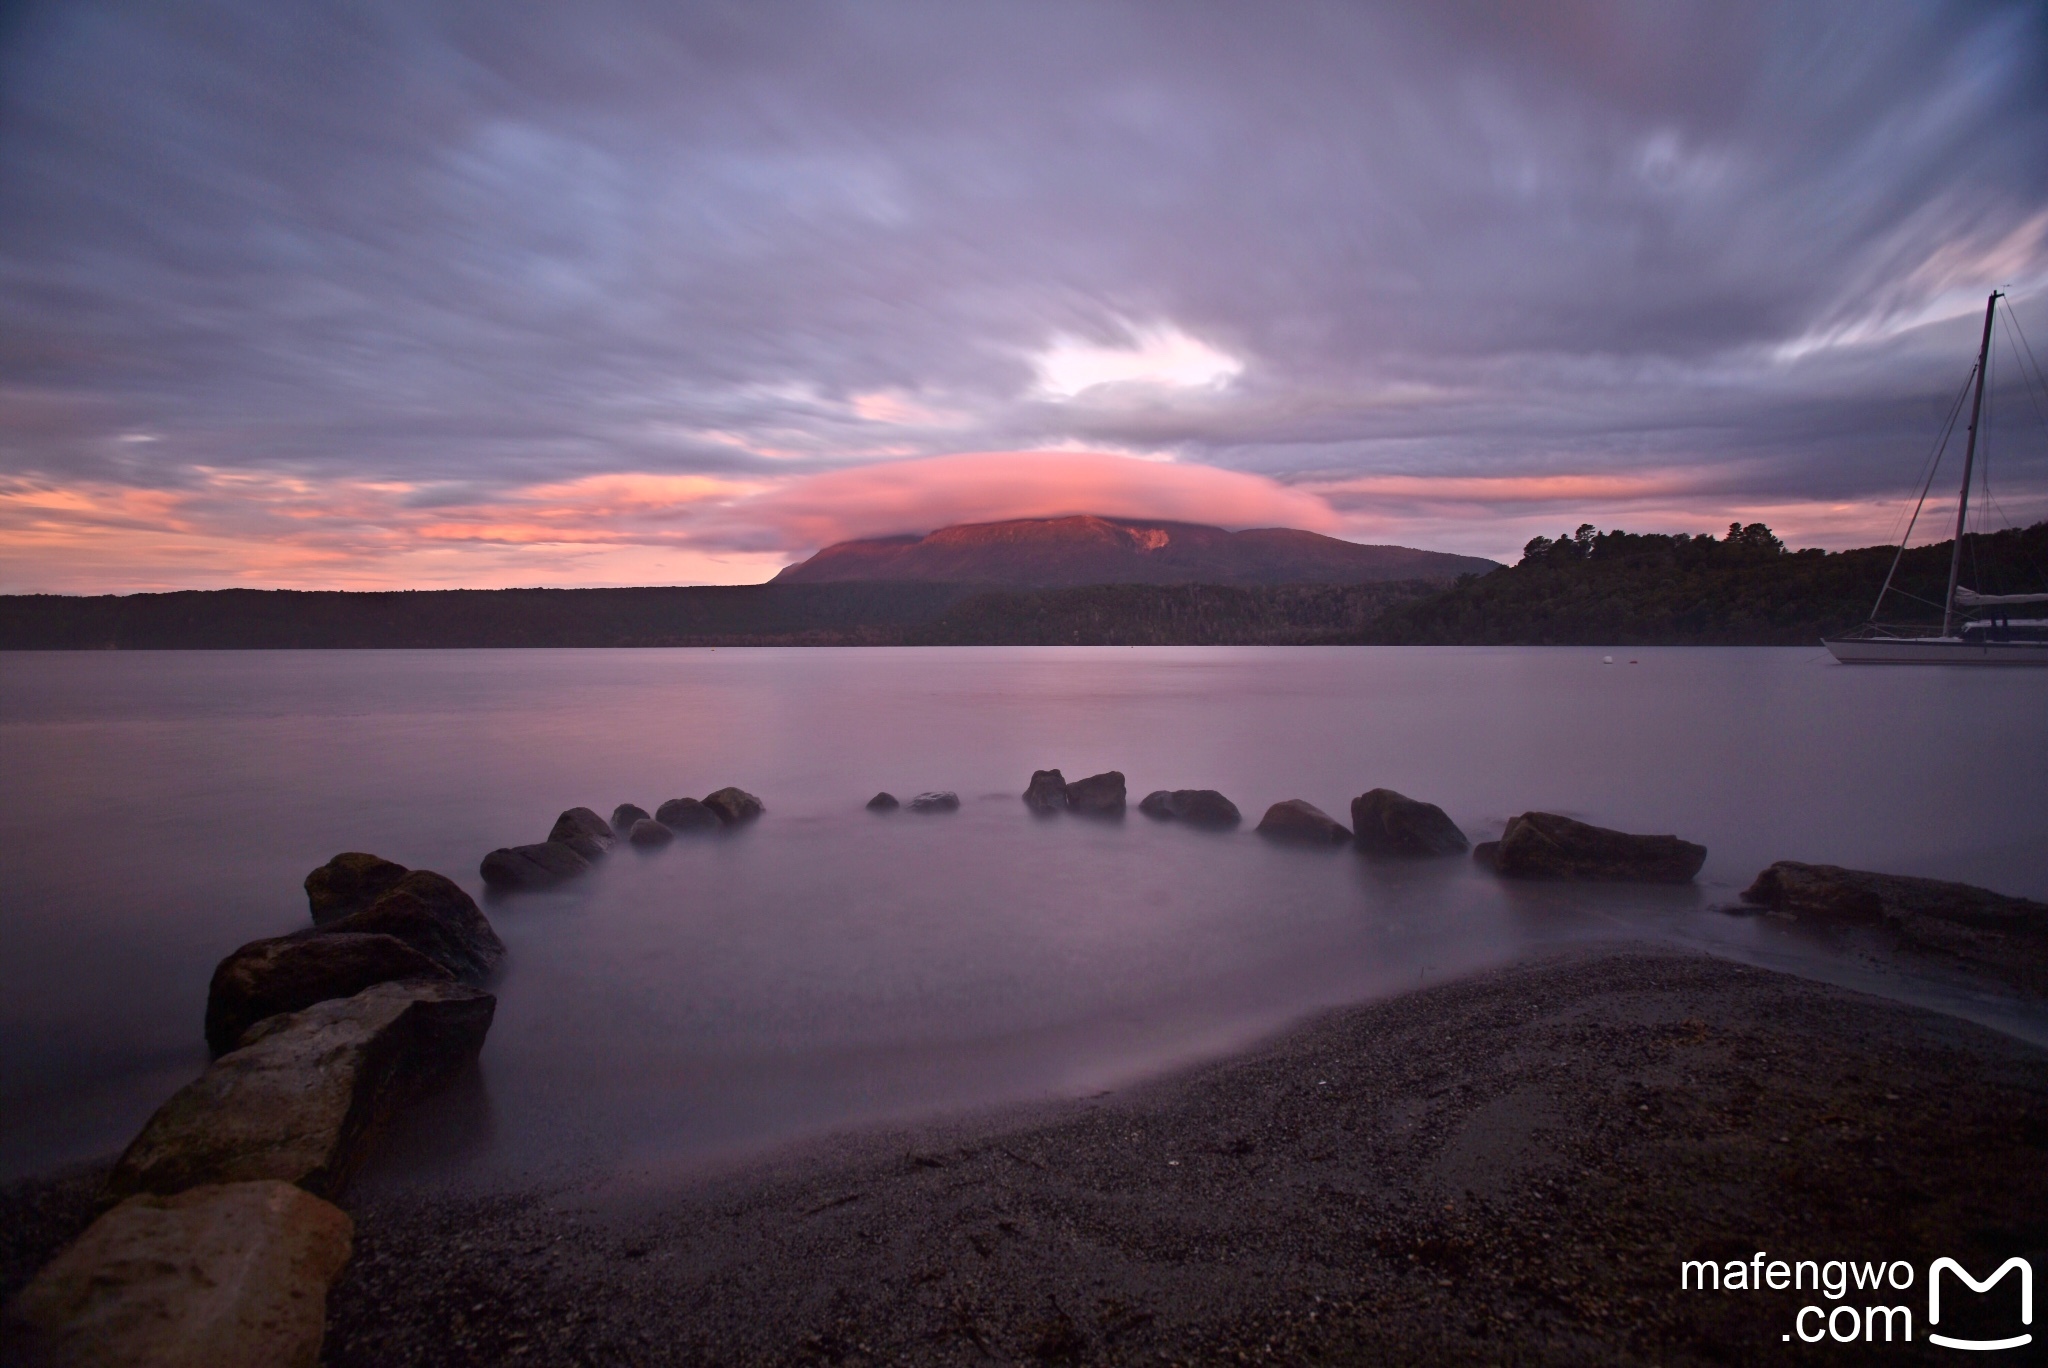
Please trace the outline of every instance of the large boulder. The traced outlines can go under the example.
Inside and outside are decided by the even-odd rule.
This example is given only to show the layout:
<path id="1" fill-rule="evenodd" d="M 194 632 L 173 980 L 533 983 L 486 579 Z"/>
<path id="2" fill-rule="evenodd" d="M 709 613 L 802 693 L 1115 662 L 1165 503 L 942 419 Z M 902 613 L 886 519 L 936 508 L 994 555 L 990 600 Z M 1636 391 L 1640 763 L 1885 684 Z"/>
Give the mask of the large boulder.
<path id="1" fill-rule="evenodd" d="M 477 1056 L 492 1020 L 496 1001 L 490 994 L 457 983 L 412 980 L 375 985 L 351 997 L 320 1002 L 302 1011 L 269 1017 L 247 1030 L 238 1045 L 160 1107 L 121 1157 L 106 1183 L 106 1195 L 115 1200 L 146 1192 L 168 1195 L 206 1184 L 272 1179 L 295 1184 L 319 1196 L 336 1197 L 365 1158 L 380 1126 L 396 1108 L 460 1070 Z"/>
<path id="2" fill-rule="evenodd" d="M 617 837 L 611 826 L 593 810 L 586 807 L 575 807 L 560 813 L 546 840 L 567 845 L 587 860 L 593 862 L 604 857 L 615 846 Z"/>
<path id="3" fill-rule="evenodd" d="M 505 946 L 473 899 L 454 882 L 433 871 L 414 870 L 368 908 L 331 923 L 323 930 L 389 935 L 403 941 L 465 982 L 481 983 L 493 973 L 505 955 Z"/>
<path id="4" fill-rule="evenodd" d="M 1158 820 L 1177 821 L 1204 828 L 1223 829 L 1237 826 L 1241 821 L 1241 814 L 1235 805 L 1218 791 L 1186 789 L 1173 791 L 1154 791 L 1139 803 L 1140 811 Z"/>
<path id="5" fill-rule="evenodd" d="M 1351 800 L 1353 836 L 1359 848 L 1371 854 L 1401 856 L 1438 856 L 1460 854 L 1470 847 L 1466 836 L 1439 806 L 1412 799 L 1390 789 L 1375 788 Z"/>
<path id="6" fill-rule="evenodd" d="M 313 922 L 320 926 L 368 906 L 398 882 L 409 870 L 404 866 L 364 852 L 343 852 L 309 873 L 304 882 Z"/>
<path id="7" fill-rule="evenodd" d="M 1816 923 L 1876 927 L 1889 934 L 1903 950 L 1932 955 L 2033 995 L 2048 995 L 2048 904 L 1954 882 L 1784 861 L 1772 864 L 1740 895 L 1744 901 Z"/>
<path id="8" fill-rule="evenodd" d="M 373 984 L 406 979 L 449 981 L 453 976 L 448 969 L 409 944 L 390 935 L 319 931 L 255 941 L 238 948 L 219 963 L 211 979 L 205 1013 L 205 1037 L 214 1056 L 230 1051 L 249 1027 L 267 1017 L 303 1009 L 321 1001 L 352 996 Z"/>
<path id="9" fill-rule="evenodd" d="M 1110 771 L 1067 783 L 1066 794 L 1068 810 L 1078 814 L 1100 816 L 1122 815 L 1126 807 L 1126 788 L 1124 775 L 1120 772 Z"/>
<path id="10" fill-rule="evenodd" d="M 1050 813 L 1067 810 L 1068 804 L 1067 785 L 1059 769 L 1033 771 L 1028 787 L 1022 796 L 1026 805 L 1036 813 Z"/>
<path id="11" fill-rule="evenodd" d="M 610 824 L 615 832 L 630 834 L 632 828 L 638 821 L 650 819 L 653 815 L 633 803 L 623 803 L 616 807 L 610 819 Z"/>
<path id="12" fill-rule="evenodd" d="M 900 802 L 894 795 L 886 791 L 882 791 L 873 796 L 865 805 L 866 809 L 873 812 L 892 812 L 900 808 Z"/>
<path id="13" fill-rule="evenodd" d="M 670 843 L 676 837 L 673 829 L 651 818 L 644 818 L 635 822 L 628 832 L 628 841 L 636 847 L 644 849 L 656 848 Z"/>
<path id="14" fill-rule="evenodd" d="M 1273 804 L 1265 813 L 1256 829 L 1257 834 L 1273 839 L 1303 844 L 1334 845 L 1351 840 L 1351 832 L 1320 809 L 1304 800 L 1292 799 Z"/>
<path id="15" fill-rule="evenodd" d="M 567 845 L 557 842 L 546 842 L 492 850 L 480 864 L 480 875 L 490 888 L 502 891 L 522 891 L 548 888 L 587 872 L 592 863 Z"/>
<path id="16" fill-rule="evenodd" d="M 655 819 L 676 832 L 716 829 L 721 825 L 720 817 L 701 800 L 686 797 L 672 799 L 660 804 L 655 813 Z"/>
<path id="17" fill-rule="evenodd" d="M 908 803 L 909 810 L 920 812 L 947 812 L 956 811 L 960 806 L 960 799 L 956 793 L 949 791 L 927 791 L 914 796 Z"/>
<path id="18" fill-rule="evenodd" d="M 324 1331 L 327 1292 L 351 1254 L 353 1224 L 342 1210 L 288 1183 L 267 1180 L 196 1187 L 171 1196 L 139 1195 L 103 1214 L 39 1273 L 6 1309 L 5 1360 L 46 1368 L 316 1368 Z"/>
<path id="19" fill-rule="evenodd" d="M 1473 849 L 1475 860 L 1502 875 L 1513 878 L 1664 883 L 1687 883 L 1699 872 L 1707 853 L 1705 847 L 1670 835 L 1636 835 L 1594 826 L 1555 814 L 1530 811 L 1509 820 L 1500 841 L 1483 843 Z"/>
<path id="20" fill-rule="evenodd" d="M 714 813 L 720 822 L 728 826 L 754 821 L 764 813 L 765 807 L 761 799 L 739 788 L 728 786 L 705 796 L 702 804 Z"/>

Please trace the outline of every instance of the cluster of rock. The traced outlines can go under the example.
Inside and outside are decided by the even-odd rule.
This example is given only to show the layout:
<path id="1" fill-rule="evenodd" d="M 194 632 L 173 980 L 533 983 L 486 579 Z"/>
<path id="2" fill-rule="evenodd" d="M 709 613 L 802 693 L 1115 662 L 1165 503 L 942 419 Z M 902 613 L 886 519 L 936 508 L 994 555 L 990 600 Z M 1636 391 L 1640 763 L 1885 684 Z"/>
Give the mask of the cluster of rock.
<path id="1" fill-rule="evenodd" d="M 916 795 L 908 801 L 907 806 L 911 811 L 927 813 L 951 812 L 960 809 L 960 799 L 954 791 L 926 791 Z M 870 811 L 881 813 L 893 812 L 906 805 L 889 792 L 881 791 L 864 805 Z"/>
<path id="2" fill-rule="evenodd" d="M 1706 856 L 1704 847 L 1669 836 L 1641 836 L 1596 827 L 1556 814 L 1529 812 L 1509 820 L 1501 840 L 1474 846 L 1441 807 L 1378 787 L 1352 799 L 1350 828 L 1305 799 L 1287 799 L 1269 806 L 1255 832 L 1273 841 L 1314 846 L 1352 845 L 1371 856 L 1440 857 L 1471 851 L 1483 865 L 1509 878 L 1687 882 L 1697 874 Z M 1124 775 L 1113 771 L 1069 784 L 1058 769 L 1034 771 L 1022 800 L 1041 815 L 1063 811 L 1118 814 L 1124 809 Z M 1242 817 L 1236 805 L 1215 789 L 1151 791 L 1140 803 L 1140 811 L 1155 819 L 1221 831 L 1238 826 Z M 870 807 L 889 797 L 880 794 Z"/>
<path id="3" fill-rule="evenodd" d="M 1058 769 L 1035 771 L 1022 797 L 1028 808 L 1038 815 L 1052 815 L 1063 811 L 1086 816 L 1120 816 L 1126 809 L 1125 775 L 1117 771 L 1109 771 L 1071 782 L 1066 781 Z"/>
<path id="4" fill-rule="evenodd" d="M 123 1153 L 104 1185 L 105 1212 L 33 1280 L 7 1309 L 7 1351 L 24 1362 L 58 1364 L 314 1365 L 319 1357 L 328 1288 L 349 1257 L 354 1227 L 333 1202 L 366 1158 L 382 1125 L 396 1110 L 475 1061 L 493 1019 L 497 999 L 478 986 L 499 964 L 506 950 L 473 899 L 442 875 L 350 851 L 311 872 L 305 883 L 313 927 L 243 945 L 220 962 L 210 985 L 204 1021 L 213 1063 L 159 1108 Z"/>
<path id="5" fill-rule="evenodd" d="M 616 807 L 609 822 L 589 807 L 575 807 L 561 813 L 544 842 L 496 849 L 487 854 L 480 865 L 480 875 L 491 890 L 507 892 L 548 888 L 585 873 L 609 854 L 622 836 L 635 847 L 648 849 L 666 845 L 679 834 L 714 831 L 751 822 L 766 810 L 760 798 L 736 787 L 725 787 L 700 799 L 680 797 L 663 802 L 652 814 L 632 802 Z"/>
<path id="6" fill-rule="evenodd" d="M 1364 853 L 1383 856 L 1432 857 L 1463 853 L 1470 846 L 1466 836 L 1439 806 L 1406 797 L 1392 789 L 1375 788 L 1351 800 L 1352 827 L 1348 828 L 1311 803 L 1298 798 L 1271 805 L 1256 830 L 1271 839 L 1317 845 L 1353 844 Z"/>

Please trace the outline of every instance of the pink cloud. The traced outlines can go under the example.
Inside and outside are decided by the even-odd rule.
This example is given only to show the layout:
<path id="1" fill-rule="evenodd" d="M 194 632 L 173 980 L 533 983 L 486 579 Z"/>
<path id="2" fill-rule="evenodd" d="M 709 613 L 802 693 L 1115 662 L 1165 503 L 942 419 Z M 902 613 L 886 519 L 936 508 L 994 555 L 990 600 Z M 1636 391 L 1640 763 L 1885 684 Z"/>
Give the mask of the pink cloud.
<path id="1" fill-rule="evenodd" d="M 1842 547 L 1882 543 L 1897 532 L 1897 500 L 1839 502 L 1746 496 L 1724 468 L 1511 476 L 1365 476 L 1295 488 L 1245 473 L 1091 452 L 970 453 L 865 466 L 815 476 L 773 479 L 623 472 L 585 476 L 485 494 L 458 504 L 426 501 L 409 484 L 314 480 L 274 473 L 195 468 L 188 483 L 168 491 L 0 476 L 0 592 L 105 592 L 235 585 L 315 588 L 485 587 L 758 582 L 813 548 L 854 537 L 925 531 L 956 523 L 1084 513 L 1250 526 L 1298 526 L 1352 538 L 1514 559 L 1529 536 L 1564 532 L 1581 522 L 1645 532 L 1718 531 L 1732 521 L 1766 521 L 1793 544 Z M 1933 504 L 1919 527 L 1921 540 L 1942 536 L 1953 514 Z M 2039 499 L 2007 495 L 2016 522 L 2048 512 Z"/>
<path id="2" fill-rule="evenodd" d="M 809 549 L 855 538 L 903 533 L 922 533 L 953 524 L 1084 514 L 1206 523 L 1229 527 L 1286 526 L 1329 531 L 1339 526 L 1337 516 L 1322 498 L 1261 476 L 1200 465 L 1153 461 L 1095 452 L 1031 451 L 962 454 L 858 467 L 807 478 L 732 505 L 734 519 L 770 530 L 784 546 Z"/>

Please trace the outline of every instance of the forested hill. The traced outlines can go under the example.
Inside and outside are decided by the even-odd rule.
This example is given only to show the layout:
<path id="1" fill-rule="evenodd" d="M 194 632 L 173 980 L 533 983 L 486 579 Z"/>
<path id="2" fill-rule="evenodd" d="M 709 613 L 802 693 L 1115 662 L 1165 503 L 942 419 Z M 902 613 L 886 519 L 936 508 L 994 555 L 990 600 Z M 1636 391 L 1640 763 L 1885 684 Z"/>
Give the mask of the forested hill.
<path id="1" fill-rule="evenodd" d="M 1789 552 L 1764 524 L 1731 527 L 1728 537 L 1645 535 L 1582 526 L 1575 535 L 1531 541 L 1519 563 L 1391 607 L 1347 641 L 1367 644 L 1806 645 L 1865 623 L 1896 552 L 1891 545 L 1831 553 L 1814 550 Z M 1968 540 L 1961 582 L 1989 593 L 2048 589 L 2048 522 Z M 1948 541 L 1907 551 L 1885 605 L 1885 621 L 1897 623 L 1937 622 L 1953 544 Z"/>

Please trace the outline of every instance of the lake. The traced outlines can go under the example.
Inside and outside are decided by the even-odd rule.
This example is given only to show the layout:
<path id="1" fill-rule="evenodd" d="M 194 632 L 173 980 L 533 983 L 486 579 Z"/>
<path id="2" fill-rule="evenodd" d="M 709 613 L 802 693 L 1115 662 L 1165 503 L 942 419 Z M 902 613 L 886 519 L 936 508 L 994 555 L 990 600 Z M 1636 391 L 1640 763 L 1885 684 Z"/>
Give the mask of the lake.
<path id="1" fill-rule="evenodd" d="M 161 1100 L 205 1065 L 200 1025 L 210 970 L 235 945 L 306 925 L 305 872 L 351 848 L 448 874 L 476 894 L 511 950 L 479 1076 L 410 1116 L 365 1182 L 460 1173 L 481 1182 L 701 1163 L 854 1123 L 1093 1092 L 1239 1047 L 1320 1007 L 1397 991 L 1577 940 L 1628 937 L 1691 945 L 1935 1004 L 2047 1041 L 2048 1019 L 1720 909 L 1770 860 L 1788 858 L 1955 879 L 2048 898 L 2048 678 L 2036 672 L 1842 667 L 1815 649 L 1337 648 L 1077 648 L 7 653 L 0 669 L 0 1178 L 117 1150 Z M 1379 785 L 1442 805 L 1476 842 L 1528 808 L 1705 842 L 1711 853 L 1697 885 L 1678 889 L 1504 885 L 1464 859 L 1401 863 L 1271 845 L 1249 831 L 1268 803 L 1302 797 L 1347 822 L 1350 797 Z M 560 809 L 701 795 L 730 783 L 762 796 L 769 814 L 754 826 L 645 854 L 625 849 L 562 892 L 486 900 L 476 866 L 492 847 L 541 840 Z M 1122 822 L 1032 818 L 1018 798 L 1033 769 L 1058 766 L 1070 780 L 1113 767 L 1127 774 L 1133 809 Z M 1134 806 L 1149 789 L 1220 788 L 1247 814 L 1243 831 L 1221 835 L 1150 822 Z M 862 805 L 877 791 L 956 790 L 958 813 L 875 816 Z"/>

